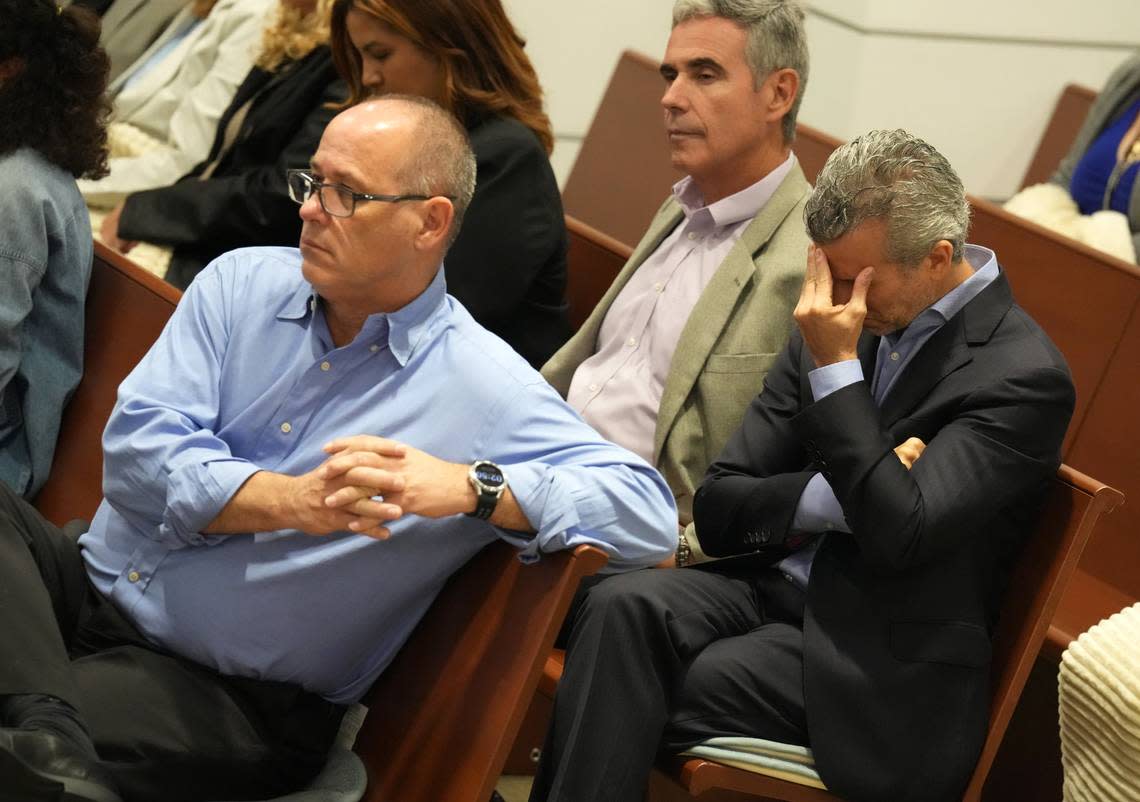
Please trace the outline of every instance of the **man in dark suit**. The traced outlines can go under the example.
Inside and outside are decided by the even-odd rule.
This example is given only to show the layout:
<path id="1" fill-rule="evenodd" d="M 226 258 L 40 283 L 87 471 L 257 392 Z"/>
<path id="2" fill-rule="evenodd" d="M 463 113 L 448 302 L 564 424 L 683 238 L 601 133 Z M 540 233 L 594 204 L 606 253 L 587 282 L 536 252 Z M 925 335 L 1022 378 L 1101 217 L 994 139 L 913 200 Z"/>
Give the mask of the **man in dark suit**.
<path id="1" fill-rule="evenodd" d="M 743 736 L 811 746 L 819 774 L 829 789 L 850 800 L 947 800 L 959 797 L 983 743 L 987 718 L 990 638 L 1010 566 L 1054 472 L 1075 398 L 1065 361 L 1039 327 L 1016 305 L 993 252 L 964 243 L 970 215 L 961 181 L 938 151 L 903 131 L 878 131 L 838 148 L 825 167 L 804 213 L 812 245 L 794 335 L 695 497 L 694 514 L 707 553 L 731 559 L 701 569 L 644 571 L 612 579 L 595 589 L 576 618 L 533 800 L 640 800 L 656 751 L 679 752 L 714 736 Z"/>

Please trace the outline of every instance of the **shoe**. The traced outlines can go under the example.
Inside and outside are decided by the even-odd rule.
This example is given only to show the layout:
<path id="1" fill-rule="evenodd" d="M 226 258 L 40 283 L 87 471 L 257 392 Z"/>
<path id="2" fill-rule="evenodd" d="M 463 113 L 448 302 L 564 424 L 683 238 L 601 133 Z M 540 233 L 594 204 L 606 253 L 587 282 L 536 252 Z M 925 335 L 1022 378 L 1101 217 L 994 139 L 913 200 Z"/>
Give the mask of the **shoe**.
<path id="1" fill-rule="evenodd" d="M 103 767 L 65 740 L 47 732 L 37 730 L 0 728 L 0 802 L 30 802 L 41 800 L 56 802 L 123 802 L 114 789 L 113 780 Z"/>

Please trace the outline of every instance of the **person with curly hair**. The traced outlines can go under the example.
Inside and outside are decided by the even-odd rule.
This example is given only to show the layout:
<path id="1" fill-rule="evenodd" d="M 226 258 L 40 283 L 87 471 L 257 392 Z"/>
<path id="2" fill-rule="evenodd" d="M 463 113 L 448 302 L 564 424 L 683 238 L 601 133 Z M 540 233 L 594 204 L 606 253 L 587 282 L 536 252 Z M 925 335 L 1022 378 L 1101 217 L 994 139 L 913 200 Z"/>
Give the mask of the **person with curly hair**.
<path id="1" fill-rule="evenodd" d="M 478 322 L 506 341 L 533 366 L 540 367 L 570 336 L 565 303 L 567 241 L 560 195 L 548 156 L 554 145 L 550 122 L 543 110 L 542 90 L 521 38 L 498 0 L 335 0 L 332 15 L 332 52 L 339 71 L 349 85 L 351 105 L 375 94 L 407 94 L 427 97 L 454 114 L 468 131 L 477 160 L 477 183 L 474 197 L 458 238 L 447 254 L 445 268 L 448 291 L 468 309 Z"/>
<path id="2" fill-rule="evenodd" d="M 105 175 L 107 161 L 105 92 L 108 61 L 98 43 L 98 17 L 79 6 L 60 9 L 52 0 L 0 0 L 0 120 L 0 258 L 0 478 L 16 492 L 31 498 L 48 477 L 63 408 L 81 378 L 83 357 L 84 303 L 93 255 L 93 242 L 87 211 L 75 179 Z"/>

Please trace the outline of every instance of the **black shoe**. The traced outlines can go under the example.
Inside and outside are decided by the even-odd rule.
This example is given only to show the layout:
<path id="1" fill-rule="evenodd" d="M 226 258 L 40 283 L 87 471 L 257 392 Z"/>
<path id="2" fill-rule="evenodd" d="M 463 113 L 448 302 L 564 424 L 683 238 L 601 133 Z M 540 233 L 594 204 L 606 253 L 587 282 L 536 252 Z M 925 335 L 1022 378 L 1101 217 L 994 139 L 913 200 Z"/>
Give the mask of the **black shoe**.
<path id="1" fill-rule="evenodd" d="M 0 802 L 32 802 L 41 800 L 55 802 L 122 802 L 108 773 L 95 761 L 63 739 L 44 731 L 17 729 L 0 729 Z"/>

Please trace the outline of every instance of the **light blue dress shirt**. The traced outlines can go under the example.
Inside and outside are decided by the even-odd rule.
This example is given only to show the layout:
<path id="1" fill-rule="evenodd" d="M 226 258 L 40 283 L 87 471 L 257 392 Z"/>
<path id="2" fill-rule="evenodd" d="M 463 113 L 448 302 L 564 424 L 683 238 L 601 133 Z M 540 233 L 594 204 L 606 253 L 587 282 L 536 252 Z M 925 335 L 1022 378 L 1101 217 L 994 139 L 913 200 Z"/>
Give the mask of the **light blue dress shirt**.
<path id="1" fill-rule="evenodd" d="M 983 247 L 967 244 L 963 256 L 976 272 L 918 315 L 906 329 L 880 338 L 871 390 L 875 403 L 880 406 L 899 376 L 928 340 L 999 275 L 998 264 L 994 252 Z M 820 472 L 812 476 L 801 495 L 792 522 L 792 531 L 814 533 L 829 531 L 851 532 L 841 506 L 830 485 Z M 846 386 L 865 379 L 859 360 L 847 360 L 818 368 L 808 373 L 813 397 L 817 401 Z M 806 587 L 810 576 L 811 564 L 821 539 L 817 538 L 776 565 L 801 587 Z"/>
<path id="2" fill-rule="evenodd" d="M 104 500 L 81 544 L 94 584 L 155 643 L 223 673 L 296 683 L 339 704 L 359 699 L 400 648 L 449 575 L 494 538 L 505 537 L 530 561 L 543 553 L 590 543 L 609 553 L 611 571 L 652 565 L 672 552 L 677 538 L 673 495 L 658 473 L 638 457 L 598 436 L 527 363 L 446 295 L 442 268 L 426 291 L 397 313 L 371 315 L 352 344 L 334 347 L 321 308 L 301 274 L 297 249 L 258 248 L 235 251 L 215 261 L 193 282 L 160 339 L 122 385 L 104 436 Z M 337 437 L 363 433 L 391 437 L 454 463 L 488 459 L 502 466 L 521 509 L 539 532 L 520 538 L 467 515 L 434 520 L 410 515 L 390 525 L 392 537 L 384 542 L 345 532 L 320 538 L 289 530 L 226 536 L 200 535 L 249 476 L 262 469 L 298 476 L 325 460 L 321 446 Z"/>

